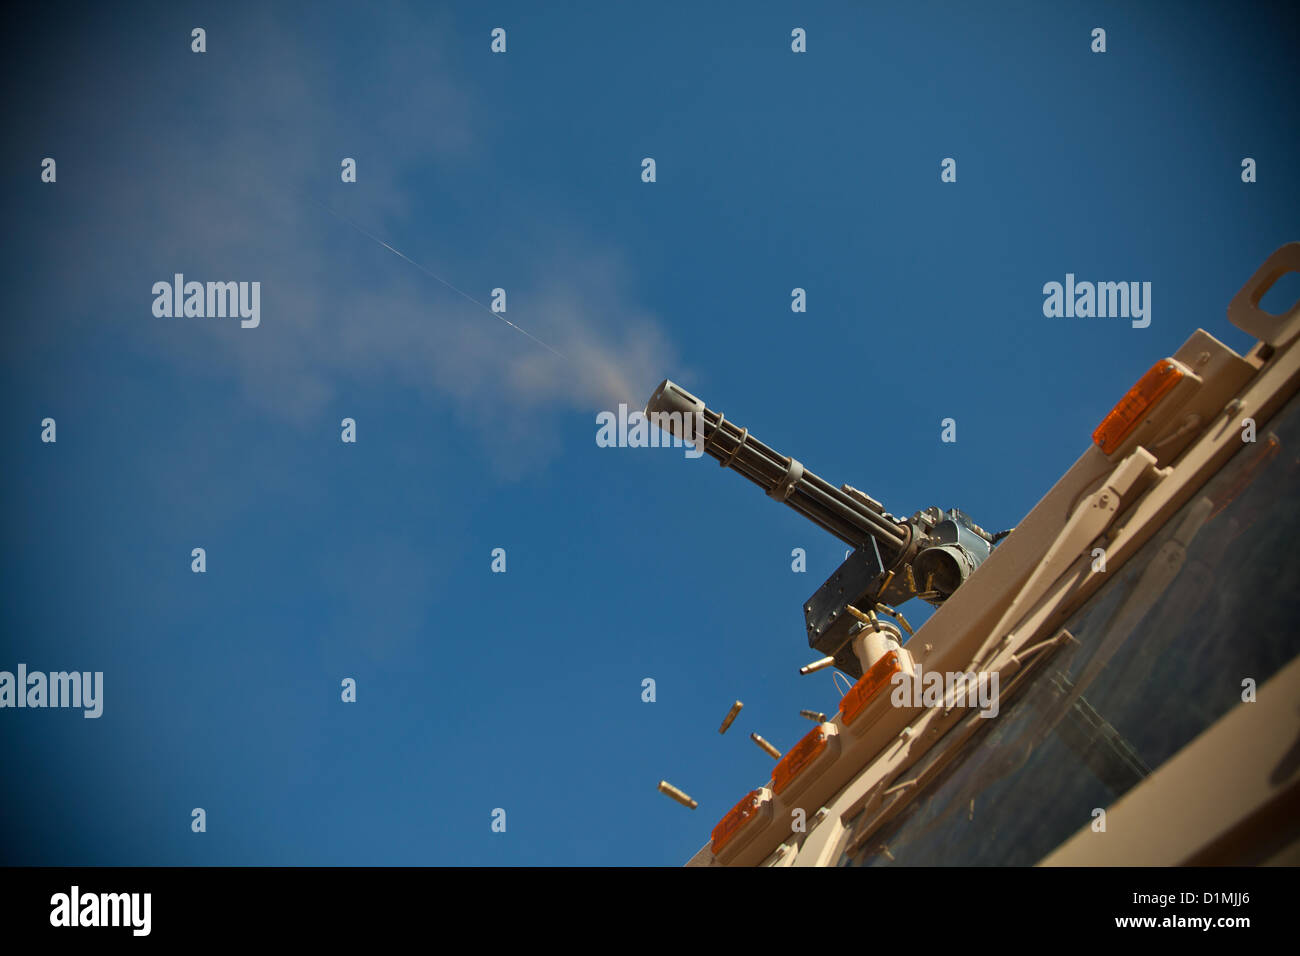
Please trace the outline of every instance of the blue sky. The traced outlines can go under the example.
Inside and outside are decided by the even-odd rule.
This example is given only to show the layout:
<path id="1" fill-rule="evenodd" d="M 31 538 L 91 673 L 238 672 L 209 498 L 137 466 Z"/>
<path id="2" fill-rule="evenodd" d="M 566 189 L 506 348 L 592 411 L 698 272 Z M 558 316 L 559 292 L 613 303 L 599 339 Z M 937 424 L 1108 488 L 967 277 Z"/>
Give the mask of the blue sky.
<path id="1" fill-rule="evenodd" d="M 801 605 L 844 556 L 841 544 L 732 474 L 673 450 L 597 448 L 595 414 L 624 400 L 637 407 L 668 376 L 833 483 L 854 483 L 898 513 L 958 505 L 989 530 L 1013 526 L 1085 448 L 1094 427 L 1132 382 L 1200 326 L 1242 352 L 1251 342 L 1226 323 L 1225 304 L 1273 248 L 1298 237 L 1292 17 L 1281 8 L 1144 4 L 856 4 L 626 7 L 595 5 L 157 5 L 20 14 L 8 33 L 3 274 L 0 669 L 104 671 L 104 713 L 0 710 L 2 862 L 60 864 L 680 864 L 702 845 L 719 817 L 772 770 L 751 730 L 786 748 L 808 729 L 798 709 L 835 710 L 839 696 L 826 672 L 807 678 Z M 1152 322 L 1044 318 L 1042 286 L 1070 272 L 1083 280 L 1152 282 Z M 261 323 L 153 316 L 151 286 L 180 272 L 197 281 L 261 281 Z M 331 215 L 325 205 L 479 300 L 505 287 L 509 319 L 564 353 L 562 361 Z M 700 800 L 692 813 L 655 792 L 664 777 Z M 734 698 L 747 706 L 724 738 L 715 729 Z M 358 182 L 340 183 L 341 158 L 357 159 Z M 207 573 L 190 573 L 191 548 L 207 549 Z M 942 418 L 957 419 L 957 443 L 939 442 Z M 1242 157 L 1258 161 L 1258 183 L 1240 181 Z M 1094 26 L 1107 29 L 1107 53 L 1089 52 Z M 957 159 L 957 183 L 940 183 L 942 158 Z M 808 312 L 790 312 L 792 288 L 807 289 Z M 792 28 L 807 30 L 807 54 L 790 52 Z M 57 420 L 57 444 L 40 442 L 42 418 Z M 492 28 L 507 30 L 507 53 L 490 53 Z M 339 700 L 344 676 L 358 681 L 357 703 Z M 808 549 L 807 573 L 790 571 L 794 547 Z M 358 442 L 340 442 L 342 418 L 356 419 Z M 207 833 L 190 832 L 193 807 L 207 810 Z M 190 52 L 194 26 L 207 30 L 207 53 Z M 57 160 L 57 183 L 39 181 L 45 156 Z M 507 573 L 489 571 L 495 547 L 507 549 Z M 657 160 L 657 183 L 640 181 L 645 156 Z"/>

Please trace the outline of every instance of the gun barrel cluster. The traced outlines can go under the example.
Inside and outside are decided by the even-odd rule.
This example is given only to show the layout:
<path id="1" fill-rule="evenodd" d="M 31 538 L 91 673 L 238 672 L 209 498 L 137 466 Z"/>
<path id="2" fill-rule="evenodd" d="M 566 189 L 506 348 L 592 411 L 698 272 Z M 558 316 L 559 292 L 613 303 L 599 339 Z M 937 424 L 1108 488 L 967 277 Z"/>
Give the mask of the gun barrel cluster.
<path id="1" fill-rule="evenodd" d="M 887 566 L 909 543 L 909 530 L 840 488 L 836 488 L 806 468 L 797 460 L 780 454 L 719 413 L 706 407 L 703 401 L 667 379 L 656 390 L 645 407 L 649 419 L 686 440 L 696 442 L 707 454 L 759 486 L 772 498 L 781 501 L 855 549 L 875 541 Z"/>

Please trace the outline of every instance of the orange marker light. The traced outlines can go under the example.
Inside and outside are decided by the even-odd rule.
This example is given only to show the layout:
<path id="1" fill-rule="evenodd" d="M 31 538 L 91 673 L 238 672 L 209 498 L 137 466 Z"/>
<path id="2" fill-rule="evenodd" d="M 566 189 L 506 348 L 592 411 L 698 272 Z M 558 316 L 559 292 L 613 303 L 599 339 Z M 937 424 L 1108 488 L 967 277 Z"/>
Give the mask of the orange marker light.
<path id="1" fill-rule="evenodd" d="M 716 855 L 733 839 L 743 826 L 754 818 L 759 810 L 761 789 L 756 789 L 748 794 L 730 811 L 722 819 L 713 829 L 711 851 Z"/>
<path id="2" fill-rule="evenodd" d="M 1093 440 L 1106 455 L 1112 454 L 1142 421 L 1153 407 L 1184 378 L 1184 372 L 1169 358 L 1154 365 L 1129 391 L 1105 418 L 1093 433 Z"/>
<path id="3" fill-rule="evenodd" d="M 894 675 L 902 670 L 899 654 L 895 651 L 889 651 L 878 660 L 853 686 L 841 699 L 841 716 L 845 725 L 851 724 L 868 704 L 886 687 L 890 684 Z"/>
<path id="4" fill-rule="evenodd" d="M 819 757 L 827 748 L 829 739 L 825 730 L 819 725 L 806 735 L 779 761 L 773 773 L 773 791 L 778 794 L 788 787 L 793 780 Z"/>

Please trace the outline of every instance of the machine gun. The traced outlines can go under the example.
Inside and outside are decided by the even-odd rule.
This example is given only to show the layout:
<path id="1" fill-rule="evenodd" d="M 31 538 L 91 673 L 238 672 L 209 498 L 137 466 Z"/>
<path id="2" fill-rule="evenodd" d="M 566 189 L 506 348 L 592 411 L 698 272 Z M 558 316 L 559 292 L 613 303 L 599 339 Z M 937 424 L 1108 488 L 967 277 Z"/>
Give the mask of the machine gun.
<path id="1" fill-rule="evenodd" d="M 725 467 L 729 467 L 854 549 L 827 581 L 803 604 L 809 645 L 834 661 L 837 667 L 856 678 L 862 675 L 862 665 L 850 646 L 853 639 L 867 629 L 877 629 L 877 610 L 907 621 L 892 608 L 916 596 L 939 607 L 990 554 L 995 543 L 1010 532 L 991 535 L 958 509 L 927 508 L 902 521 L 885 511 L 881 503 L 847 484 L 836 489 L 793 458 L 781 455 L 671 381 L 664 380 L 649 399 L 644 413 L 651 422 L 700 448 Z"/>

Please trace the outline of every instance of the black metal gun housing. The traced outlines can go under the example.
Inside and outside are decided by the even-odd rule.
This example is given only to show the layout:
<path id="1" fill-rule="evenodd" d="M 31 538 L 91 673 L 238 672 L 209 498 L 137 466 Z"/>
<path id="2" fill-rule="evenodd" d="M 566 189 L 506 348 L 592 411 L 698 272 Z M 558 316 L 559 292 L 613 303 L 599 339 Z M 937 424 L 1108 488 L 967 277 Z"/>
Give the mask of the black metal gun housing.
<path id="1" fill-rule="evenodd" d="M 903 521 L 892 517 L 876 500 L 848 485 L 835 487 L 804 467 L 797 459 L 780 454 L 676 384 L 665 379 L 647 402 L 645 412 L 651 423 L 701 448 L 707 454 L 760 487 L 768 496 L 780 501 L 855 549 L 840 567 L 803 605 L 809 645 L 836 660 L 836 666 L 857 678 L 861 667 L 848 644 L 866 625 L 846 610 L 848 606 L 871 611 L 881 604 L 896 605 L 918 595 L 937 607 L 989 556 L 995 539 L 957 509 L 928 508 Z"/>

